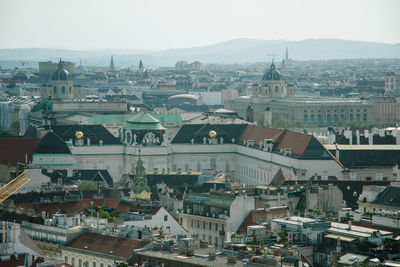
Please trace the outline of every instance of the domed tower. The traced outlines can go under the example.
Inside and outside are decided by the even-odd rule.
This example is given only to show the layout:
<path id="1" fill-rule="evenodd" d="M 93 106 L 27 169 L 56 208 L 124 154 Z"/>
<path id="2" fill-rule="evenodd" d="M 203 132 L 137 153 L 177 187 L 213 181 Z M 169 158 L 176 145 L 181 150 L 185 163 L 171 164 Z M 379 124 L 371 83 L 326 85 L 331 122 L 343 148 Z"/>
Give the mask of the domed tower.
<path id="1" fill-rule="evenodd" d="M 60 57 L 57 69 L 52 75 L 48 85 L 42 88 L 41 93 L 43 98 L 46 97 L 51 96 L 55 99 L 73 99 L 76 95 L 74 86 L 69 73 L 64 67 L 63 62 Z"/>
<path id="2" fill-rule="evenodd" d="M 274 98 L 278 98 L 290 96 L 292 95 L 288 92 L 280 73 L 276 68 L 273 60 L 270 68 L 265 71 L 262 79 L 261 83 L 253 86 L 253 96 L 265 96 Z"/>

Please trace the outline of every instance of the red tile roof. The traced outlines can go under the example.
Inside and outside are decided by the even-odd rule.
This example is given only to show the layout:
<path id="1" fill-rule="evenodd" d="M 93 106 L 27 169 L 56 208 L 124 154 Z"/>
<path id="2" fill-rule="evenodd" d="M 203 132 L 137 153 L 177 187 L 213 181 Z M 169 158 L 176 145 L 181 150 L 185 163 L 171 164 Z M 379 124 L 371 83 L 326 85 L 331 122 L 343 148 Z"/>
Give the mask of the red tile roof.
<path id="1" fill-rule="evenodd" d="M 265 127 L 263 126 L 248 125 L 243 133 L 240 138 L 240 140 L 242 143 L 248 140 L 254 140 L 254 146 L 258 147 L 260 142 L 264 143 L 264 139 L 272 139 L 273 145 L 273 151 L 280 152 L 281 149 L 288 148 L 292 148 L 292 154 L 298 156 L 302 156 L 308 145 L 313 137 L 311 135 L 285 130 Z"/>
<path id="2" fill-rule="evenodd" d="M 115 199 L 105 198 L 103 199 L 83 199 L 79 201 L 74 202 L 56 203 L 43 203 L 35 205 L 37 210 L 40 212 L 44 211 L 48 212 L 50 216 L 58 212 L 64 212 L 67 214 L 75 213 L 86 210 L 91 208 L 91 201 L 93 201 L 93 207 L 100 206 L 114 209 L 118 208 L 119 204 L 119 200 Z"/>
<path id="3" fill-rule="evenodd" d="M 292 153 L 293 155 L 302 156 L 313 136 L 309 135 L 285 130 L 282 134 L 277 142 L 277 146 L 273 148 L 275 149 L 273 150 L 279 151 L 282 149 L 286 148 L 290 148 L 292 149 Z"/>
<path id="4" fill-rule="evenodd" d="M 129 258 L 132 254 L 133 250 L 142 248 L 146 246 L 148 242 L 112 236 L 89 232 L 85 232 L 65 245 L 65 247 L 78 249 L 83 251 L 94 252 L 107 255 L 125 258 Z"/>
<path id="5" fill-rule="evenodd" d="M 284 131 L 285 130 L 273 128 L 269 128 L 262 126 L 251 125 L 247 125 L 246 129 L 245 130 L 242 134 L 240 138 L 240 142 L 243 142 L 249 140 L 254 140 L 254 144 L 258 146 L 258 145 L 260 141 L 264 142 L 264 139 L 272 139 L 274 143 Z"/>
<path id="6" fill-rule="evenodd" d="M 32 156 L 36 149 L 39 141 L 39 139 L 33 138 L 11 137 L 0 137 L 0 163 L 15 165 L 17 163 L 25 163 L 26 154 L 28 162 L 32 162 Z"/>

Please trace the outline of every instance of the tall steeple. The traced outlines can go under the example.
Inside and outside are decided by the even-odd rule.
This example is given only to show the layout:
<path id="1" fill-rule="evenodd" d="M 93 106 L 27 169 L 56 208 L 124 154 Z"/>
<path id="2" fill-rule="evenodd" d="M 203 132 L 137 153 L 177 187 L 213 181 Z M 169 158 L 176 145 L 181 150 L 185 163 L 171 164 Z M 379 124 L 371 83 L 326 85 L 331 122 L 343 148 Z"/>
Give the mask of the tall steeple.
<path id="1" fill-rule="evenodd" d="M 142 73 L 144 72 L 144 68 L 142 60 L 140 60 L 138 70 L 141 74 Z"/>
<path id="2" fill-rule="evenodd" d="M 115 71 L 115 67 L 114 62 L 113 55 L 111 55 L 111 60 L 110 67 L 109 67 L 111 71 Z"/>

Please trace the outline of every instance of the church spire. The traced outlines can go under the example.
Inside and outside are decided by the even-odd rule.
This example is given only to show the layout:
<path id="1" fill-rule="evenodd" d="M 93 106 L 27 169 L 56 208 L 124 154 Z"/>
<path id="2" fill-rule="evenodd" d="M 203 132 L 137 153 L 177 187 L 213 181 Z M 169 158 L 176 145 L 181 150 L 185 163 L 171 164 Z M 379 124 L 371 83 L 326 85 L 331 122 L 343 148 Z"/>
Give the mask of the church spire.
<path id="1" fill-rule="evenodd" d="M 140 179 L 145 179 L 145 170 L 144 166 L 143 161 L 141 158 L 141 151 L 139 148 L 139 154 L 138 159 L 136 164 L 135 173 L 135 180 Z"/>
<path id="2" fill-rule="evenodd" d="M 140 58 L 139 66 L 138 68 L 139 72 L 142 72 L 140 73 L 144 72 L 144 68 L 142 60 Z"/>
<path id="3" fill-rule="evenodd" d="M 109 67 L 111 71 L 115 71 L 115 67 L 114 62 L 113 55 L 111 55 L 111 60 L 110 67 Z"/>

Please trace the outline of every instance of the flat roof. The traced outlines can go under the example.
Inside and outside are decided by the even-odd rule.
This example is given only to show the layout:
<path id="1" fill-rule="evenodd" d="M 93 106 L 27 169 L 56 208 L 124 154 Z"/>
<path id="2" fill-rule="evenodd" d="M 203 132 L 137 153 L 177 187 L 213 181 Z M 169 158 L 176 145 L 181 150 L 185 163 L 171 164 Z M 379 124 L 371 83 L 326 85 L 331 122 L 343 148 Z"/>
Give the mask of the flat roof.
<path id="1" fill-rule="evenodd" d="M 277 218 L 279 219 L 275 219 L 272 221 L 286 224 L 299 225 L 303 225 L 301 224 L 306 223 L 315 222 L 315 219 L 308 218 L 295 216 L 293 216 L 287 219 L 283 219 Z"/>
<path id="2" fill-rule="evenodd" d="M 351 242 L 357 239 L 355 238 L 353 238 L 340 235 L 332 234 L 328 234 L 324 236 L 325 238 L 337 240 L 340 238 L 340 241 Z"/>
<path id="3" fill-rule="evenodd" d="M 206 252 L 210 251 L 214 251 L 217 255 L 215 260 L 210 260 L 207 254 L 197 254 L 196 252 L 201 249 L 197 249 L 195 252 L 195 256 L 187 257 L 189 256 L 183 256 L 176 253 L 172 253 L 165 251 L 158 251 L 148 250 L 133 252 L 133 255 L 140 255 L 155 258 L 167 260 L 177 261 L 183 263 L 196 265 L 207 266 L 224 266 L 228 265 L 232 267 L 239 266 L 243 266 L 243 261 L 236 259 L 236 263 L 227 264 L 227 259 L 229 258 L 225 255 L 221 254 L 213 249 L 207 249 L 207 251 L 203 250 L 202 249 L 202 253 Z"/>
<path id="4" fill-rule="evenodd" d="M 325 97 L 327 98 L 321 97 L 294 97 L 292 98 L 286 98 L 274 99 L 270 102 L 280 102 L 301 103 L 308 104 L 329 103 L 333 104 L 338 103 L 361 103 L 359 104 L 368 103 L 368 104 L 373 103 L 370 101 L 347 98 L 331 98 Z"/>
<path id="5" fill-rule="evenodd" d="M 400 262 L 396 261 L 391 261 L 385 260 L 383 264 L 383 266 L 389 266 L 396 267 L 400 267 Z"/>
<path id="6" fill-rule="evenodd" d="M 389 144 L 391 145 L 323 145 L 329 150 L 336 150 L 336 146 L 339 150 L 400 150 L 400 145 L 395 145 Z"/>
<path id="7" fill-rule="evenodd" d="M 380 235 L 393 235 L 393 232 L 385 231 L 373 228 L 364 227 L 353 225 L 351 225 L 351 231 L 355 231 L 360 232 L 372 234 L 373 232 L 378 231 L 382 234 Z M 343 229 L 347 230 L 348 226 L 349 225 L 345 223 L 331 222 L 331 227 Z"/>

